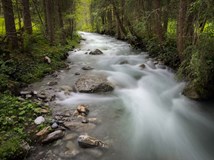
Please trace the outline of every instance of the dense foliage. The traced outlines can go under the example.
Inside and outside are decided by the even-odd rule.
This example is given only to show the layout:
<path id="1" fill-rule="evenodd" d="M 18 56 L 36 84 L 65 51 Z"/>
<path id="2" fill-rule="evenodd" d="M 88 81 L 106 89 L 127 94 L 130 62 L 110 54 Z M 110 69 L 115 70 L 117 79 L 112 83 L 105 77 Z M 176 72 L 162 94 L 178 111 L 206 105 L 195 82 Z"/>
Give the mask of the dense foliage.
<path id="1" fill-rule="evenodd" d="M 213 19 L 214 15 L 214 4 L 212 0 L 160 0 L 146 1 L 138 0 L 92 0 L 91 5 L 91 22 L 93 31 L 113 35 L 120 39 L 126 39 L 131 43 L 145 49 L 145 48 L 150 52 L 151 56 L 156 57 L 172 67 L 179 70 L 178 74 L 183 80 L 183 78 L 190 82 L 185 91 L 185 94 L 190 97 L 196 99 L 213 98 L 214 85 L 214 81 L 212 72 L 214 67 L 214 57 L 213 53 L 214 37 L 214 23 Z"/>

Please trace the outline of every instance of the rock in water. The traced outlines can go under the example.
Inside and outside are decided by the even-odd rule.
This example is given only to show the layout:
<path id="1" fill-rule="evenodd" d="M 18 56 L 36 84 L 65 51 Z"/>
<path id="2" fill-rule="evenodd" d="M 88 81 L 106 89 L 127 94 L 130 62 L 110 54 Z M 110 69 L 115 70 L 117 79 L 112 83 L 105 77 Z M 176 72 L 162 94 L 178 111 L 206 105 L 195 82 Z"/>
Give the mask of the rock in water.
<path id="1" fill-rule="evenodd" d="M 112 84 L 110 84 L 106 78 L 107 77 L 99 76 L 90 75 L 86 75 L 84 76 L 83 76 L 76 81 L 75 86 L 75 87 L 78 92 L 87 93 L 92 93 L 107 92 L 112 91 L 114 89 Z"/>
<path id="2" fill-rule="evenodd" d="M 57 85 L 59 83 L 55 81 L 50 81 L 52 82 L 48 82 L 47 85 L 52 86 Z"/>
<path id="3" fill-rule="evenodd" d="M 89 66 L 85 66 L 81 68 L 84 70 L 92 70 L 95 69 Z"/>
<path id="4" fill-rule="evenodd" d="M 102 55 L 104 53 L 98 49 L 97 49 L 94 51 L 89 52 L 90 55 Z"/>
<path id="5" fill-rule="evenodd" d="M 107 145 L 108 144 L 106 144 L 100 140 L 97 139 L 93 137 L 91 137 L 87 135 L 80 135 L 78 138 L 78 143 L 80 147 L 85 148 L 96 148 L 94 147 L 108 148 Z"/>
<path id="6" fill-rule="evenodd" d="M 35 124 L 39 125 L 43 123 L 44 121 L 45 123 L 45 120 L 43 116 L 39 116 L 41 117 L 37 117 L 34 121 Z"/>
<path id="7" fill-rule="evenodd" d="M 145 64 L 141 64 L 139 67 L 142 69 L 145 69 L 146 67 L 146 65 Z"/>
<path id="8" fill-rule="evenodd" d="M 59 139 L 63 137 L 64 135 L 63 131 L 62 130 L 59 130 L 55 131 L 49 134 L 48 135 L 42 142 L 43 143 L 49 143 Z"/>
<path id="9" fill-rule="evenodd" d="M 118 64 L 124 65 L 122 64 L 128 64 L 130 63 L 126 60 L 123 61 Z"/>
<path id="10" fill-rule="evenodd" d="M 89 111 L 88 106 L 84 105 L 79 105 L 77 108 L 78 113 L 81 114 L 88 115 Z"/>

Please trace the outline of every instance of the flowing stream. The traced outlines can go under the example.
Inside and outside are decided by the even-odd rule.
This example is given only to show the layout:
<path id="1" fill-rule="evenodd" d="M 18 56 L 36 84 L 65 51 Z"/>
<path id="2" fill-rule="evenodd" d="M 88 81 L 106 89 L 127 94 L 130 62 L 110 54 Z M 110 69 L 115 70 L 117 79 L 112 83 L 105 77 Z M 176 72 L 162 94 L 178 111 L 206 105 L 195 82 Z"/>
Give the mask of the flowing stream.
<path id="1" fill-rule="evenodd" d="M 74 108 L 77 104 L 88 104 L 90 108 L 90 116 L 99 118 L 101 122 L 92 131 L 88 132 L 89 135 L 97 137 L 102 140 L 106 140 L 111 144 L 110 149 L 99 156 L 95 157 L 88 155 L 87 149 L 82 151 L 81 154 L 71 158 L 68 157 L 58 156 L 58 159 L 65 159 L 88 160 L 96 159 L 101 160 L 210 160 L 214 159 L 214 128 L 213 111 L 207 110 L 213 104 L 202 104 L 189 100 L 181 94 L 185 84 L 184 82 L 176 82 L 174 72 L 169 68 L 154 64 L 152 59 L 148 57 L 147 53 L 132 49 L 130 45 L 125 42 L 120 41 L 110 37 L 93 33 L 79 32 L 85 40 L 81 42 L 80 50 L 72 51 L 68 59 L 69 64 L 71 69 L 60 73 L 59 85 L 73 85 L 78 76 L 74 76 L 75 72 L 91 74 L 106 75 L 108 79 L 115 87 L 113 93 L 101 94 L 89 94 L 73 93 L 70 95 L 66 95 L 59 93 L 56 103 L 62 107 L 55 108 L 57 110 Z M 61 147 L 50 146 L 42 148 L 43 152 L 47 148 L 57 154 L 65 151 L 62 146 L 67 142 L 63 140 Z M 93 56 L 85 53 L 99 48 L 105 54 Z M 95 69 L 91 71 L 83 71 L 80 66 L 89 66 Z M 144 63 L 146 67 L 143 69 L 139 66 Z M 28 159 L 34 159 L 33 156 Z"/>

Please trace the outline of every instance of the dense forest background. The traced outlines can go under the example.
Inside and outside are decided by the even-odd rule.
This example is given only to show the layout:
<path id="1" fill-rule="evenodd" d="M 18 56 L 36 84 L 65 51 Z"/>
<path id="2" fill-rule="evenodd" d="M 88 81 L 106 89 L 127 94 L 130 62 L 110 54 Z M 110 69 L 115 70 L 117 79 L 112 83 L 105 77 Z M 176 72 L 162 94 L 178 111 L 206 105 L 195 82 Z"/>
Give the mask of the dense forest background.
<path id="1" fill-rule="evenodd" d="M 202 99 L 212 97 L 213 89 L 213 76 L 212 72 L 214 68 L 213 63 L 214 26 L 213 22 L 214 8 L 212 0 L 155 0 L 151 1 L 143 0 L 83 0 L 46 0 L 42 1 L 36 0 L 2 0 L 0 12 L 0 20 L 1 62 L 0 60 L 1 68 L 0 85 L 1 90 L 5 90 L 15 84 L 10 83 L 5 86 L 8 78 L 14 82 L 32 82 L 36 77 L 40 77 L 44 74 L 39 72 L 49 72 L 51 66 L 44 66 L 38 69 L 38 65 L 35 64 L 32 71 L 25 71 L 27 76 L 19 76 L 20 72 L 23 73 L 22 67 L 16 67 L 16 70 L 10 69 L 10 65 L 20 66 L 13 63 L 20 63 L 23 65 L 28 65 L 25 63 L 21 63 L 20 57 L 30 58 L 24 62 L 30 62 L 34 59 L 38 60 L 38 54 L 33 53 L 39 49 L 41 57 L 48 56 L 47 49 L 56 46 L 66 46 L 74 39 L 78 37 L 75 31 L 80 30 L 100 33 L 115 36 L 119 39 L 126 40 L 130 43 L 135 46 L 149 51 L 151 57 L 155 57 L 171 67 L 177 70 L 177 74 L 180 79 L 184 79 L 190 82 L 185 90 L 185 94 L 194 99 Z M 52 54 L 55 56 L 49 55 L 50 59 L 61 54 Z M 26 54 L 12 54 L 11 51 Z M 72 44 L 70 48 L 76 45 Z M 46 49 L 43 45 L 46 44 Z"/>

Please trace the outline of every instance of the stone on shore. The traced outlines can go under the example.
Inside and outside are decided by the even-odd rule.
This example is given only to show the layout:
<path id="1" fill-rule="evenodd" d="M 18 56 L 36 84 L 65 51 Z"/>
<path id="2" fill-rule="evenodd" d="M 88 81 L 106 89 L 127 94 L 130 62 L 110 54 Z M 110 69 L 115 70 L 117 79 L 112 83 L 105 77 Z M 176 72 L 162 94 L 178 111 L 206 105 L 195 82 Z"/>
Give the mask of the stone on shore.
<path id="1" fill-rule="evenodd" d="M 61 130 L 57 130 L 49 134 L 48 135 L 42 142 L 43 143 L 49 143 L 59 139 L 63 137 L 64 135 L 63 131 Z"/>

